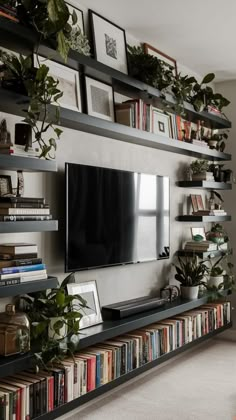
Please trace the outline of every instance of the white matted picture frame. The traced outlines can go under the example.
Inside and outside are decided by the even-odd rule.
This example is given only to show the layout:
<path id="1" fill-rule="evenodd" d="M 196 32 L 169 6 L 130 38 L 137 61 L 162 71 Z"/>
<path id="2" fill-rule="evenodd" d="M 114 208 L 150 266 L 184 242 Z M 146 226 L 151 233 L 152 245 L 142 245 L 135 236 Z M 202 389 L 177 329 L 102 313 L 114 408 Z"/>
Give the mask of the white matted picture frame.
<path id="1" fill-rule="evenodd" d="M 177 63 L 175 59 L 164 53 L 147 43 L 145 43 L 144 42 L 143 47 L 145 54 L 148 54 L 158 58 L 160 60 L 161 60 L 168 66 L 172 69 L 176 77 L 178 73 L 177 68 Z"/>
<path id="2" fill-rule="evenodd" d="M 77 18 L 77 23 L 74 25 L 77 26 L 77 24 L 80 28 L 83 35 L 85 34 L 85 30 L 84 21 L 83 11 L 76 7 L 70 1 L 66 1 L 66 4 L 68 8 L 71 15 L 72 15 L 74 10 L 75 14 L 76 12 Z M 72 16 L 70 16 L 68 23 L 71 25 L 73 24 L 72 20 Z"/>
<path id="3" fill-rule="evenodd" d="M 49 74 L 59 81 L 58 87 L 63 93 L 63 95 L 58 101 L 61 107 L 79 112 L 83 112 L 82 111 L 81 90 L 79 72 L 76 70 L 70 68 L 54 61 L 49 60 L 42 56 L 38 56 L 38 61 L 36 55 L 34 53 L 34 65 L 37 69 L 40 64 L 44 64 L 49 67 Z"/>
<path id="4" fill-rule="evenodd" d="M 153 111 L 153 133 L 167 137 L 171 137 L 170 124 L 170 115 L 165 114 L 154 108 Z"/>
<path id="5" fill-rule="evenodd" d="M 115 121 L 114 102 L 114 92 L 112 86 L 104 83 L 92 78 L 85 76 L 85 87 L 86 93 L 87 111 L 88 115 L 104 119 L 108 121 Z"/>
<path id="6" fill-rule="evenodd" d="M 96 60 L 123 73 L 128 74 L 127 54 L 126 37 L 124 29 L 121 28 L 112 22 L 91 10 L 89 10 L 90 25 L 92 32 L 94 55 Z"/>
<path id="7" fill-rule="evenodd" d="M 201 235 L 203 238 L 203 240 L 206 240 L 206 232 L 204 227 L 191 227 L 191 232 L 192 238 L 193 240 L 196 235 Z"/>
<path id="8" fill-rule="evenodd" d="M 87 303 L 88 308 L 83 308 L 79 310 L 83 316 L 80 320 L 80 329 L 86 328 L 103 322 L 101 312 L 96 280 L 89 281 L 78 283 L 68 283 L 67 288 L 68 294 L 75 295 L 79 294 Z M 76 301 L 74 301 L 73 304 L 76 305 Z M 78 306 L 80 303 L 78 300 Z"/>

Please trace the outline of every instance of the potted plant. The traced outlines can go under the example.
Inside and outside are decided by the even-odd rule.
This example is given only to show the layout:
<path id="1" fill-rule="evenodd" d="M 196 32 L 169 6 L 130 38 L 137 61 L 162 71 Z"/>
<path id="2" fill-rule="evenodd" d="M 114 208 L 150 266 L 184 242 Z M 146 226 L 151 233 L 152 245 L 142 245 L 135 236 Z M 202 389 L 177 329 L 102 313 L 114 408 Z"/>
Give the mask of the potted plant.
<path id="1" fill-rule="evenodd" d="M 229 239 L 227 234 L 223 226 L 222 225 L 217 223 L 218 224 L 213 225 L 210 231 L 206 233 L 206 236 L 207 240 L 211 241 L 218 244 L 218 245 L 222 245 L 224 243 L 228 243 Z"/>
<path id="2" fill-rule="evenodd" d="M 204 160 L 196 159 L 190 164 L 190 168 L 192 173 L 192 180 L 196 181 L 205 180 L 206 180 L 207 174 L 209 168 L 209 164 L 208 161 Z"/>
<path id="3" fill-rule="evenodd" d="M 211 138 L 206 139 L 210 148 L 213 149 L 219 150 L 219 151 L 223 152 L 225 148 L 225 140 L 227 140 L 228 136 L 227 132 L 222 132 L 224 133 L 214 133 L 211 137 Z"/>
<path id="4" fill-rule="evenodd" d="M 205 284 L 204 279 L 208 273 L 209 269 L 205 264 L 205 261 L 198 262 L 198 258 L 195 256 L 193 257 L 187 257 L 184 259 L 178 258 L 179 265 L 174 265 L 176 270 L 175 279 L 181 283 L 181 293 L 182 297 L 188 299 L 192 300 L 198 298 L 199 288 L 200 284 Z"/>
<path id="5" fill-rule="evenodd" d="M 208 73 L 203 79 L 201 83 L 196 82 L 193 87 L 192 93 L 190 100 L 194 108 L 198 112 L 205 110 L 209 106 L 214 106 L 217 110 L 221 111 L 223 107 L 229 105 L 230 101 L 225 98 L 222 94 L 218 93 L 214 93 L 212 87 L 208 84 L 212 83 L 215 78 L 215 73 Z"/>
<path id="6" fill-rule="evenodd" d="M 227 259 L 230 252 L 224 252 L 226 253 L 222 253 L 221 257 L 213 264 L 211 258 L 209 258 L 210 264 L 210 270 L 209 274 L 208 285 L 209 287 L 213 287 L 218 289 L 220 288 L 224 288 L 225 284 L 225 280 L 227 284 L 227 287 L 229 287 L 229 282 L 233 283 L 233 275 L 232 270 L 234 266 L 230 261 L 229 263 Z M 225 267 L 224 265 L 225 262 Z"/>

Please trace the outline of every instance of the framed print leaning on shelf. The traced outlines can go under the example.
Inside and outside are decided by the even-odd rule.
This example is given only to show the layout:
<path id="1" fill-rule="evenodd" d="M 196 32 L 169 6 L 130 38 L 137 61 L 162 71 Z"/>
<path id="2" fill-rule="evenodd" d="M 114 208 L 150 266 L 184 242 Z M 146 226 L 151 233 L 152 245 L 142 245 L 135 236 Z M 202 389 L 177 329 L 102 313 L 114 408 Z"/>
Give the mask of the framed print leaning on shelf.
<path id="1" fill-rule="evenodd" d="M 114 121 L 114 94 L 112 86 L 96 80 L 85 75 L 86 96 L 87 104 L 87 111 L 88 115 L 104 119 L 108 121 Z"/>
<path id="2" fill-rule="evenodd" d="M 96 60 L 121 72 L 128 74 L 127 56 L 126 39 L 125 32 L 123 29 L 96 13 L 89 9 L 89 15 L 92 32 L 94 55 Z"/>
<path id="3" fill-rule="evenodd" d="M 81 30 L 81 32 L 84 36 L 85 32 L 84 21 L 83 12 L 72 4 L 71 3 L 70 1 L 66 1 L 66 4 L 68 8 L 71 15 L 73 14 L 73 12 L 75 12 L 77 16 L 77 22 L 75 25 L 75 26 L 79 26 Z M 72 17 L 73 16 L 70 16 L 68 23 L 71 25 L 73 24 Z"/>
<path id="4" fill-rule="evenodd" d="M 68 109 L 74 110 L 75 111 L 82 112 L 81 97 L 81 92 L 79 75 L 78 71 L 53 61 L 46 59 L 42 56 L 38 56 L 39 60 L 39 64 L 35 55 L 34 53 L 34 66 L 38 68 L 40 64 L 44 64 L 49 67 L 49 74 L 59 81 L 58 88 L 63 92 L 63 96 L 58 101 L 61 107 Z"/>
<path id="5" fill-rule="evenodd" d="M 198 207 L 197 202 L 196 195 L 191 194 L 190 196 L 191 200 L 192 208 L 194 213 L 196 213 L 198 211 Z"/>
<path id="6" fill-rule="evenodd" d="M 202 196 L 200 195 L 196 195 L 196 199 L 197 203 L 198 211 L 200 211 L 204 210 L 204 206 Z"/>
<path id="7" fill-rule="evenodd" d="M 170 123 L 171 125 L 170 119 L 170 115 L 165 114 L 154 108 L 153 109 L 153 133 L 167 137 L 171 137 L 172 135 L 171 136 Z"/>
<path id="8" fill-rule="evenodd" d="M 101 312 L 98 294 L 96 282 L 95 280 L 90 280 L 92 281 L 88 281 L 80 283 L 68 283 L 67 288 L 68 294 L 73 295 L 80 295 L 86 302 L 87 308 L 80 309 L 80 311 L 83 316 L 80 320 L 80 329 L 89 327 L 90 326 L 101 323 L 103 322 Z M 77 304 L 74 300 L 73 304 L 79 306 L 80 302 L 79 303 L 79 299 Z M 79 309 L 75 307 L 75 311 Z"/>
<path id="9" fill-rule="evenodd" d="M 175 76 L 177 76 L 177 63 L 175 59 L 148 44 L 149 43 L 145 43 L 143 44 L 144 52 L 147 54 L 152 55 L 162 61 L 171 68 L 173 69 Z"/>

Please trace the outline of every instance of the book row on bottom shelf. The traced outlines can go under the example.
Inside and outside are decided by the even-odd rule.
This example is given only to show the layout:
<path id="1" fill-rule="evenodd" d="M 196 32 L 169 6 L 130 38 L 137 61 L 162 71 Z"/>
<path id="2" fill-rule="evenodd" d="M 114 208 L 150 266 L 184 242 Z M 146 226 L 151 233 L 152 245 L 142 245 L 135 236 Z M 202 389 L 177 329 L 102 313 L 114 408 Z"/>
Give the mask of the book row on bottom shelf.
<path id="1" fill-rule="evenodd" d="M 220 328 L 230 323 L 230 302 L 216 302 L 203 305 L 198 308 L 147 326 L 142 328 L 97 344 L 75 353 L 73 358 L 67 358 L 45 370 L 40 370 L 36 373 L 32 370 L 25 371 L 0 379 L 0 419 L 6 420 L 10 419 L 27 420 L 40 416 L 56 408 L 104 385 L 156 359 Z"/>

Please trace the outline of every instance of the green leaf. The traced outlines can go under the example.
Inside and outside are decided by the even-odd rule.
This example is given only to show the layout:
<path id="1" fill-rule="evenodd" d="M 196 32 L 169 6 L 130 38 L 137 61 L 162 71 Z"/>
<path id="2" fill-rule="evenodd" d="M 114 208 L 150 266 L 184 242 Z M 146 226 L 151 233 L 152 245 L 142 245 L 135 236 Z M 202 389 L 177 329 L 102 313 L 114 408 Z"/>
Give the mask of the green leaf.
<path id="1" fill-rule="evenodd" d="M 214 73 L 210 73 L 206 75 L 203 79 L 201 83 L 202 84 L 206 84 L 210 83 L 214 80 L 215 76 L 215 75 Z"/>
<path id="2" fill-rule="evenodd" d="M 61 327 L 62 329 L 65 323 L 63 320 L 58 320 L 57 322 L 53 324 L 53 329 L 58 333 L 59 333 L 59 329 L 60 331 Z"/>
<path id="3" fill-rule="evenodd" d="M 80 313 L 76 311 L 71 311 L 69 312 L 64 315 L 65 317 L 65 319 L 70 320 L 81 318 L 82 318 L 83 315 Z"/>
<path id="4" fill-rule="evenodd" d="M 54 128 L 54 132 L 55 132 L 58 138 L 60 137 L 63 132 L 64 131 L 58 128 Z"/>
<path id="5" fill-rule="evenodd" d="M 77 23 L 78 19 L 77 14 L 76 15 L 75 9 L 73 9 L 72 18 L 72 24 L 75 25 Z"/>
<path id="6" fill-rule="evenodd" d="M 59 100 L 63 95 L 63 92 L 62 92 L 58 93 L 58 94 L 54 96 L 54 100 L 55 102 Z"/>
<path id="7" fill-rule="evenodd" d="M 41 64 L 39 68 L 36 73 L 36 81 L 40 81 L 40 82 L 44 81 L 47 76 L 47 75 L 49 71 L 49 66 L 48 68 L 45 64 Z"/>
<path id="8" fill-rule="evenodd" d="M 47 5 L 48 14 L 49 18 L 56 26 L 60 25 L 61 28 L 63 28 L 69 18 L 69 11 L 64 0 L 48 0 Z"/>
<path id="9" fill-rule="evenodd" d="M 59 31 L 57 34 L 57 45 L 58 43 L 57 49 L 61 56 L 64 60 L 66 63 L 68 55 L 70 47 L 68 42 L 66 42 L 66 39 L 64 34 L 63 31 Z"/>
<path id="10" fill-rule="evenodd" d="M 59 289 L 56 295 L 56 302 L 58 306 L 62 307 L 65 301 L 65 292 Z"/>

